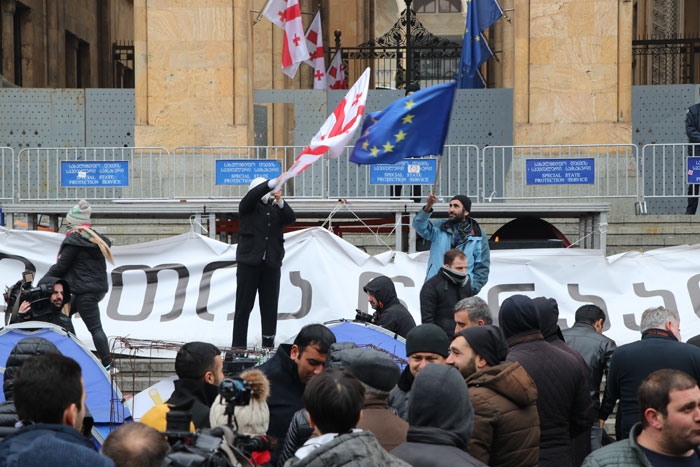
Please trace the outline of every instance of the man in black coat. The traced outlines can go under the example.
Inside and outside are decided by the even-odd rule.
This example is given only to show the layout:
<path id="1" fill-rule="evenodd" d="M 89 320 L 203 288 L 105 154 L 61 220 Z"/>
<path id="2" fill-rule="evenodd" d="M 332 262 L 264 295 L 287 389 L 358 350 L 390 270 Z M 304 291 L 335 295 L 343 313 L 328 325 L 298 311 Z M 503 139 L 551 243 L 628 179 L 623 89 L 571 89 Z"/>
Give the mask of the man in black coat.
<path id="1" fill-rule="evenodd" d="M 444 263 L 438 273 L 425 282 L 420 292 L 420 302 L 422 323 L 433 323 L 443 328 L 448 336 L 452 338 L 455 329 L 454 310 L 455 304 L 462 299 L 474 295 L 467 272 L 467 256 L 460 250 L 455 248 L 447 251 L 444 256 Z"/>
<path id="2" fill-rule="evenodd" d="M 686 133 L 690 144 L 688 148 L 688 156 L 693 157 L 700 154 L 700 149 L 696 149 L 695 144 L 700 143 L 700 104 L 695 104 L 686 110 Z M 698 205 L 698 195 L 700 191 L 700 184 L 688 184 L 688 202 L 686 210 L 686 214 L 693 215 L 696 213 Z"/>
<path id="3" fill-rule="evenodd" d="M 224 378 L 223 369 L 223 363 L 220 350 L 212 344 L 201 342 L 191 342 L 182 346 L 176 355 L 175 368 L 178 379 L 174 381 L 175 390 L 165 404 L 159 404 L 152 408 L 139 421 L 160 431 L 164 431 L 167 427 L 167 414 L 170 410 L 187 411 L 191 416 L 191 422 L 197 430 L 210 427 L 210 409 L 218 394 L 218 386 Z"/>
<path id="4" fill-rule="evenodd" d="M 537 406 L 540 423 L 540 442 L 539 467 L 572 467 L 574 455 L 571 446 L 571 440 L 590 428 L 592 404 L 588 391 L 587 380 L 579 368 L 580 362 L 572 355 L 545 341 L 540 328 L 540 315 L 533 301 L 524 295 L 514 295 L 503 302 L 499 314 L 499 324 L 504 333 L 510 348 L 506 361 L 518 361 L 535 383 L 538 393 Z"/>
<path id="5" fill-rule="evenodd" d="M 330 346 L 336 342 L 335 335 L 326 327 L 320 324 L 312 324 L 303 327 L 296 337 L 293 344 L 281 344 L 273 357 L 258 367 L 265 374 L 270 384 L 270 395 L 267 400 L 270 414 L 270 421 L 267 434 L 277 439 L 278 443 L 275 451 L 271 453 L 272 458 L 271 464 L 276 465 L 284 446 L 284 441 L 294 414 L 303 407 L 303 395 L 306 385 L 314 376 L 322 371 Z"/>
<path id="6" fill-rule="evenodd" d="M 678 312 L 659 307 L 647 309 L 642 315 L 640 326 L 642 335 L 641 340 L 618 347 L 612 355 L 606 389 L 599 413 L 601 424 L 611 413 L 617 400 L 621 401 L 616 416 L 619 420 L 620 431 L 617 435 L 618 440 L 626 439 L 633 425 L 639 420 L 638 389 L 642 381 L 654 371 L 662 369 L 673 369 L 685 372 L 696 380 L 700 382 L 700 348 L 681 342 Z"/>
<path id="7" fill-rule="evenodd" d="M 66 307 L 71 301 L 70 285 L 64 280 L 55 278 L 48 276 L 44 276 L 39 283 L 39 287 L 43 285 L 51 287 L 51 295 L 41 298 L 32 302 L 23 301 L 19 307 L 17 316 L 12 319 L 10 324 L 29 321 L 38 321 L 51 323 L 61 327 L 68 332 L 75 334 L 74 328 L 68 315 L 70 307 Z M 64 313 L 64 309 L 68 310 Z"/>
<path id="8" fill-rule="evenodd" d="M 281 268 L 284 252 L 283 228 L 293 223 L 296 219 L 294 211 L 282 198 L 282 188 L 270 196 L 271 191 L 279 179 L 267 180 L 259 177 L 252 181 L 248 192 L 241 201 L 239 207 L 240 226 L 238 244 L 236 251 L 237 273 L 237 284 L 232 347 L 247 347 L 249 317 L 257 294 L 259 298 L 262 330 L 262 345 L 269 348 L 274 347 L 276 330 Z"/>
<path id="9" fill-rule="evenodd" d="M 586 363 L 589 370 L 589 392 L 591 396 L 596 417 L 600 408 L 600 388 L 603 375 L 608 375 L 611 358 L 616 347 L 615 342 L 602 334 L 603 326 L 606 318 L 603 310 L 598 306 L 590 304 L 581 306 L 575 313 L 575 323 L 573 327 L 562 332 L 567 344 L 579 353 Z M 602 429 L 596 419 L 592 427 L 591 440 L 592 451 L 598 449 L 602 446 Z"/>
<path id="10" fill-rule="evenodd" d="M 416 326 L 414 319 L 404 305 L 398 299 L 393 281 L 387 276 L 380 275 L 371 280 L 365 285 L 363 289 L 368 296 L 368 300 L 371 306 L 375 311 L 372 322 L 405 338 L 410 330 Z"/>
<path id="11" fill-rule="evenodd" d="M 35 337 L 28 337 L 19 341 L 12 349 L 4 366 L 3 385 L 3 389 L 6 401 L 0 404 L 0 441 L 4 438 L 15 431 L 18 418 L 14 402 L 14 381 L 20 367 L 30 356 L 50 353 L 55 354 L 60 354 L 58 348 L 51 342 L 43 338 Z"/>

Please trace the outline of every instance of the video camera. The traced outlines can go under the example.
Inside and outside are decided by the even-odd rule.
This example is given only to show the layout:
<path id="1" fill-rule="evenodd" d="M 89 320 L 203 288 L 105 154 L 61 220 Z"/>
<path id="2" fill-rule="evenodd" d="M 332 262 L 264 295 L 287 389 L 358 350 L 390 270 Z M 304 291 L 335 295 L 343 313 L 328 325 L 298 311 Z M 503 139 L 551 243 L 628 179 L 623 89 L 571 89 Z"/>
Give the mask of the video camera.
<path id="1" fill-rule="evenodd" d="M 369 323 L 373 323 L 374 315 L 369 313 L 364 312 L 358 309 L 356 309 L 356 315 L 354 320 Z"/>
<path id="2" fill-rule="evenodd" d="M 32 287 L 32 283 L 34 279 L 34 272 L 30 270 L 25 270 L 22 274 L 22 279 L 11 286 L 6 286 L 3 295 L 5 301 L 7 305 L 6 310 L 6 316 L 5 323 L 11 322 L 17 314 L 19 309 L 20 304 L 24 301 L 31 303 L 48 298 L 54 293 L 53 286 L 45 284 L 36 287 Z"/>
<path id="3" fill-rule="evenodd" d="M 177 467 L 183 466 L 242 467 L 253 466 L 248 459 L 253 451 L 262 451 L 270 449 L 268 439 L 264 437 L 252 437 L 239 434 L 233 429 L 232 422 L 235 406 L 244 406 L 250 403 L 252 391 L 249 383 L 243 378 L 225 378 L 218 387 L 218 393 L 226 403 L 226 409 L 225 413 L 228 417 L 228 425 L 193 433 L 189 431 L 191 419 L 190 410 L 192 406 L 192 400 L 187 404 L 172 408 L 166 417 L 167 423 L 167 429 L 164 434 L 171 445 L 171 450 L 161 465 Z"/>

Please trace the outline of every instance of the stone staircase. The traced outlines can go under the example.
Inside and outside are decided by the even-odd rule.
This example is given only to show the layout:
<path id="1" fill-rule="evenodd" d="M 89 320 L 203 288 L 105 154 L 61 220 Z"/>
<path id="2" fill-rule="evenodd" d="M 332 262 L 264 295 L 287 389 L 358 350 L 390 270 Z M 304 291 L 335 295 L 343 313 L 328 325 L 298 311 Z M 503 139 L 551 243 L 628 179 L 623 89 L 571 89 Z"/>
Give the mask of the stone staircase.
<path id="1" fill-rule="evenodd" d="M 113 378 L 122 393 L 124 397 L 132 396 L 140 392 L 165 378 L 175 375 L 175 359 L 144 358 L 120 356 L 116 356 L 114 366 L 119 369 L 119 373 Z"/>

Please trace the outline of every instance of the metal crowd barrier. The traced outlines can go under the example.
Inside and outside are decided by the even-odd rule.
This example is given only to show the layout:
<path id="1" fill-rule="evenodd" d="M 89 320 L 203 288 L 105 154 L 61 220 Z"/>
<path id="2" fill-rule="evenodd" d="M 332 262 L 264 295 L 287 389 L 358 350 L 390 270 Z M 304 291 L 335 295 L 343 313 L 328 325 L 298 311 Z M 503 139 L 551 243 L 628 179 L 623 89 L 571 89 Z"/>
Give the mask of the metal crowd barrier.
<path id="1" fill-rule="evenodd" d="M 5 202 L 12 201 L 15 195 L 14 191 L 15 189 L 14 175 L 15 157 L 13 149 L 9 147 L 0 147 L 0 202 L 5 201 Z"/>
<path id="2" fill-rule="evenodd" d="M 170 153 L 164 148 L 118 147 L 109 148 L 81 147 L 79 148 L 24 148 L 17 154 L 16 163 L 17 202 L 28 201 L 70 201 L 83 198 L 94 200 L 131 199 L 170 199 L 172 195 L 170 181 Z M 81 179 L 87 179 L 96 168 L 91 162 L 113 162 L 115 167 L 106 167 L 114 179 L 114 186 L 70 186 L 72 179 L 82 184 Z"/>
<path id="3" fill-rule="evenodd" d="M 688 197 L 689 177 L 693 177 L 693 173 L 700 177 L 700 164 L 697 164 L 697 169 L 690 164 L 689 157 L 700 157 L 700 144 L 684 143 L 668 144 L 648 144 L 643 146 L 642 151 L 643 194 L 644 198 L 683 198 Z"/>
<path id="4" fill-rule="evenodd" d="M 642 195 L 641 168 L 637 146 L 630 144 L 602 144 L 598 145 L 525 146 L 497 146 L 485 147 L 482 152 L 481 196 L 483 201 L 512 200 L 622 198 L 635 198 L 639 201 Z M 563 178 L 555 174 L 557 168 L 567 167 L 568 176 Z M 580 167 L 582 172 L 576 173 L 576 167 Z"/>

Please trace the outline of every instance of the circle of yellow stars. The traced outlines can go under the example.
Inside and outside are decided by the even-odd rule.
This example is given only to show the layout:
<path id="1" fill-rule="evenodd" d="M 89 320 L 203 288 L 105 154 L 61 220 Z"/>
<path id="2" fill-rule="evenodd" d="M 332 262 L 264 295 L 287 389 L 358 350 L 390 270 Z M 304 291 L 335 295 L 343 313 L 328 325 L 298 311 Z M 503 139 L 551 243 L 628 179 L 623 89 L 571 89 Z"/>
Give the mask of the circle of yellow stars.
<path id="1" fill-rule="evenodd" d="M 377 157 L 382 150 L 375 145 L 370 149 L 368 149 L 369 145 L 369 141 L 365 140 L 362 145 L 362 149 L 369 152 L 372 157 Z M 384 149 L 383 154 L 391 153 L 397 144 L 391 144 L 391 139 L 383 145 L 379 145 Z M 394 143 L 398 143 L 406 138 L 407 134 L 403 129 L 399 129 L 398 133 L 394 134 L 395 139 Z M 412 124 L 415 114 L 408 113 L 403 117 L 401 119 L 404 125 Z M 405 106 L 405 110 L 409 110 L 417 104 L 411 99 L 403 103 Z M 363 136 L 368 135 L 370 131 L 369 127 L 365 132 Z M 377 120 L 372 116 L 373 125 Z"/>

